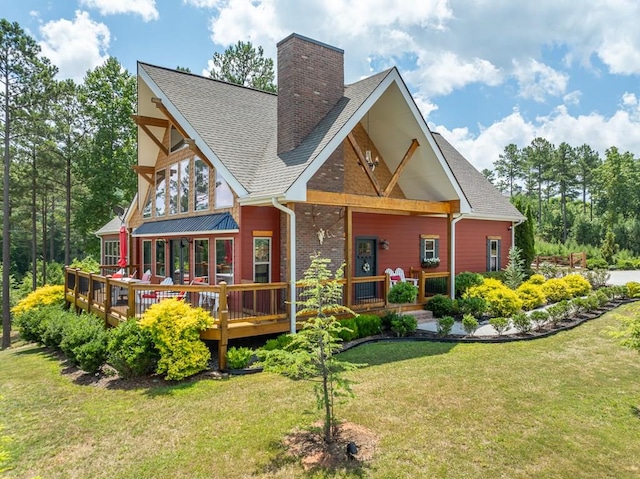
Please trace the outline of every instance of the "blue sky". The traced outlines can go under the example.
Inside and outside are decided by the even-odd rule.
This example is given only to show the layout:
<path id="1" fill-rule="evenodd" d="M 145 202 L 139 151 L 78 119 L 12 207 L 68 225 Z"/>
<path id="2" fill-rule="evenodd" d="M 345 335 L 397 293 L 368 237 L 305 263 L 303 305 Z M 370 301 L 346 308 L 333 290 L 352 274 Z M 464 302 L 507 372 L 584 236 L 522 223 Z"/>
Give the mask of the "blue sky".
<path id="1" fill-rule="evenodd" d="M 564 140 L 575 146 L 588 143 L 602 154 L 612 144 L 640 158 L 640 29 L 636 28 L 640 13 L 640 2 L 633 0 L 540 0 L 533 2 L 497 0 L 269 0 L 0 0 L 0 16 L 19 23 L 41 45 L 43 53 L 60 69 L 60 78 L 73 78 L 80 82 L 85 72 L 101 64 L 108 56 L 114 56 L 133 73 L 138 60 L 172 68 L 183 65 L 200 74 L 206 71 L 213 53 L 241 40 L 263 46 L 266 55 L 276 59 L 275 44 L 293 31 L 345 50 L 345 82 L 351 82 L 396 64 L 432 129 L 442 133 L 479 169 L 491 166 L 508 142 L 524 147 L 538 135 L 558 144 Z"/>

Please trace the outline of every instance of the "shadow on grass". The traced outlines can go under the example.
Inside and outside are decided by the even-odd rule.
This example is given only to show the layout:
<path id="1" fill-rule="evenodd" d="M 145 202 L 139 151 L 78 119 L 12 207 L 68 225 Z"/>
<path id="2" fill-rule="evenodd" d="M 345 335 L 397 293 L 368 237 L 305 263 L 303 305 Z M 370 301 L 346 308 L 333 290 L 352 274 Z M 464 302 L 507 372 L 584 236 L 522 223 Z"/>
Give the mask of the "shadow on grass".
<path id="1" fill-rule="evenodd" d="M 340 354 L 340 359 L 346 360 L 356 363 L 364 363 L 368 366 L 373 366 L 408 360 L 428 356 L 446 354 L 459 344 L 452 342 L 436 342 L 426 341 L 418 337 L 409 337 L 407 338 L 391 338 L 376 340 L 375 342 L 369 341 L 355 346 Z"/>

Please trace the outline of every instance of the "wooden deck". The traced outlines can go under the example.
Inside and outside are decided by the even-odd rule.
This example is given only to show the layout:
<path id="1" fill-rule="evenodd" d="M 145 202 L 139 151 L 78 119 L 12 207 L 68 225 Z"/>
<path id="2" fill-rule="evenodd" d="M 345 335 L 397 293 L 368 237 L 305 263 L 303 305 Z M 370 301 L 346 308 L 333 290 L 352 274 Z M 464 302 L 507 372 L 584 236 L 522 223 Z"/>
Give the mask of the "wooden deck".
<path id="1" fill-rule="evenodd" d="M 162 299 L 179 296 L 194 307 L 201 307 L 209 312 L 214 319 L 214 326 L 201 333 L 201 339 L 218 341 L 218 360 L 220 369 L 226 369 L 226 355 L 229 339 L 234 339 L 289 332 L 291 327 L 288 283 L 260 283 L 229 285 L 222 283 L 218 285 L 174 285 L 166 286 L 133 282 L 84 272 L 77 269 L 65 268 L 65 298 L 67 305 L 79 310 L 88 311 L 104 319 L 106 325 L 115 326 L 129 318 L 140 317 L 149 306 Z M 385 276 L 364 277 L 342 279 L 344 305 L 359 313 L 369 312 L 379 313 L 392 307 L 386 300 L 388 291 L 389 277 Z M 439 292 L 447 293 L 449 273 L 426 273 L 418 271 L 419 296 L 415 305 L 404 305 L 403 310 L 422 309 L 426 296 Z M 359 287 L 365 283 L 377 293 L 373 297 L 358 298 Z M 297 330 L 303 325 L 305 317 L 299 317 L 296 323 Z M 158 298 L 152 299 L 146 298 L 153 291 Z M 350 298 L 352 304 L 346 304 L 346 298 Z"/>

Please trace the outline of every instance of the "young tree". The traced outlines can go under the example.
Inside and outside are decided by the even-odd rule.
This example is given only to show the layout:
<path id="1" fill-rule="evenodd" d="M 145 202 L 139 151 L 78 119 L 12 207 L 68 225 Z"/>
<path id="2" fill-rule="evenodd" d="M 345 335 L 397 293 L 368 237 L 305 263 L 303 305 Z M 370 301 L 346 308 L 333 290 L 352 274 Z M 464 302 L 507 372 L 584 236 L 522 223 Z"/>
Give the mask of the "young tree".
<path id="1" fill-rule="evenodd" d="M 277 88 L 274 82 L 275 75 L 272 59 L 263 57 L 264 54 L 262 46 L 255 48 L 250 41 L 246 43 L 238 40 L 238 43 L 227 48 L 223 53 L 215 52 L 212 59 L 212 67 L 209 74 L 211 78 L 270 92 L 276 92 Z"/>
<path id="2" fill-rule="evenodd" d="M 529 269 L 535 256 L 534 218 L 531 205 L 524 202 L 521 197 L 517 197 L 514 206 L 526 217 L 526 221 L 516 226 L 514 237 L 515 241 L 515 246 L 520 249 L 522 256 L 523 263 L 525 268 Z"/>
<path id="3" fill-rule="evenodd" d="M 554 175 L 558 184 L 560 196 L 560 203 L 562 219 L 562 242 L 563 244 L 567 241 L 569 226 L 567 220 L 567 201 L 574 196 L 577 169 L 576 166 L 576 156 L 575 151 L 567 142 L 561 143 L 556 151 L 553 168 Z"/>
<path id="4" fill-rule="evenodd" d="M 295 335 L 287 350 L 277 350 L 266 352 L 263 361 L 265 370 L 276 372 L 294 379 L 306 379 L 316 382 L 315 392 L 319 409 L 324 409 L 324 438 L 327 443 L 331 442 L 335 423 L 334 402 L 337 397 L 345 394 L 352 395 L 350 381 L 343 376 L 343 372 L 355 369 L 358 365 L 338 360 L 335 355 L 341 348 L 339 334 L 344 328 L 333 314 L 344 312 L 354 314 L 350 309 L 341 305 L 342 285 L 339 281 L 342 277 L 343 271 L 342 267 L 337 270 L 333 278 L 327 266 L 330 260 L 317 254 L 311 257 L 311 265 L 304 274 L 304 279 L 300 282 L 303 288 L 301 295 L 304 299 L 298 302 L 302 307 L 298 314 L 303 315 L 309 314 L 314 315 L 306 321 L 303 329 Z"/>
<path id="5" fill-rule="evenodd" d="M 554 146 L 544 138 L 538 137 L 532 141 L 530 145 L 523 150 L 523 156 L 535 180 L 538 191 L 538 227 L 542 227 L 542 197 L 543 185 L 548 178 L 554 149 Z"/>
<path id="6" fill-rule="evenodd" d="M 593 150 L 589 145 L 584 144 L 577 148 L 576 149 L 578 173 L 577 178 L 582 190 L 582 195 L 583 213 L 586 213 L 587 195 L 591 196 L 594 180 L 594 172 L 601 162 L 598 152 Z M 593 219 L 591 207 L 591 219 Z"/>
<path id="7" fill-rule="evenodd" d="M 15 133 L 21 126 L 30 107 L 40 100 L 39 93 L 44 90 L 43 83 L 55 74 L 55 70 L 46 59 L 39 58 L 40 49 L 34 40 L 24 32 L 17 23 L 11 23 L 4 19 L 0 19 L 0 85 L 3 89 L 0 93 L 0 121 L 3 127 L 4 142 L 3 171 L 3 229 L 2 233 L 3 245 L 3 272 L 2 291 L 3 327 L 3 348 L 10 346 L 10 334 L 11 328 L 9 299 L 10 293 L 10 267 L 11 263 L 10 244 L 11 213 L 9 183 L 12 155 L 15 151 Z"/>

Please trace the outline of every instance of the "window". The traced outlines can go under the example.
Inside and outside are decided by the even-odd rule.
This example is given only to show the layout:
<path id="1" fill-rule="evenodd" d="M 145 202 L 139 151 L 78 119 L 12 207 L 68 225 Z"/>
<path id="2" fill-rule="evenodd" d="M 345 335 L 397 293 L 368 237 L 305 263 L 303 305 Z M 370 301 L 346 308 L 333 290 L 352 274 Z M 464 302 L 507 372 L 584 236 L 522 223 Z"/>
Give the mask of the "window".
<path id="1" fill-rule="evenodd" d="M 143 208 L 142 214 L 143 218 L 147 218 L 151 217 L 152 213 L 152 193 L 150 189 L 147 193 L 146 201 Z"/>
<path id="2" fill-rule="evenodd" d="M 499 271 L 501 268 L 500 254 L 501 240 L 497 238 L 487 238 L 487 271 Z"/>
<path id="3" fill-rule="evenodd" d="M 194 260 L 195 278 L 208 278 L 209 274 L 209 239 L 196 239 L 194 242 Z"/>
<path id="4" fill-rule="evenodd" d="M 201 159 L 195 156 L 194 165 L 194 210 L 197 211 L 207 210 L 209 207 L 209 166 Z"/>
<path id="5" fill-rule="evenodd" d="M 119 259 L 119 247 L 120 243 L 119 240 L 105 240 L 104 243 L 104 265 L 116 265 Z"/>
<path id="6" fill-rule="evenodd" d="M 268 283 L 271 276 L 271 238 L 254 237 L 254 282 L 259 283 Z"/>
<path id="7" fill-rule="evenodd" d="M 166 209 L 166 185 L 165 170 L 160 170 L 156 172 L 156 193 L 155 206 L 156 216 L 160 217 L 165 215 Z"/>
<path id="8" fill-rule="evenodd" d="M 215 256 L 216 263 L 216 284 L 224 280 L 228 284 L 234 284 L 233 251 L 233 239 L 215 239 L 216 257 Z"/>
<path id="9" fill-rule="evenodd" d="M 190 159 L 184 159 L 179 164 L 179 187 L 178 191 L 179 213 L 185 213 L 189 211 L 189 197 L 190 165 Z"/>
<path id="10" fill-rule="evenodd" d="M 151 266 L 152 260 L 152 244 L 151 240 L 143 240 L 143 275 L 147 270 L 151 270 L 152 264 Z"/>
<path id="11" fill-rule="evenodd" d="M 423 265 L 423 267 L 436 267 L 440 264 L 439 257 L 439 235 L 421 235 L 420 240 L 420 261 Z"/>
<path id="12" fill-rule="evenodd" d="M 233 194 L 230 188 L 227 183 L 217 170 L 216 172 L 215 205 L 216 208 L 228 208 L 233 206 Z"/>
<path id="13" fill-rule="evenodd" d="M 155 253 L 155 275 L 158 276 L 162 276 L 162 277 L 166 276 L 165 261 L 165 240 L 156 240 L 155 245 L 156 250 Z"/>
<path id="14" fill-rule="evenodd" d="M 186 145 L 184 138 L 181 134 L 176 128 L 172 126 L 171 128 L 170 145 L 170 152 L 174 152 L 182 148 Z"/>
<path id="15" fill-rule="evenodd" d="M 171 165 L 169 172 L 169 214 L 173 215 L 178 212 L 178 163 Z"/>

